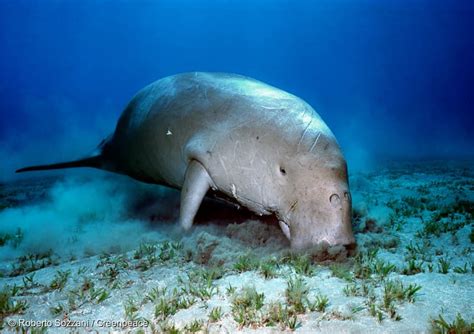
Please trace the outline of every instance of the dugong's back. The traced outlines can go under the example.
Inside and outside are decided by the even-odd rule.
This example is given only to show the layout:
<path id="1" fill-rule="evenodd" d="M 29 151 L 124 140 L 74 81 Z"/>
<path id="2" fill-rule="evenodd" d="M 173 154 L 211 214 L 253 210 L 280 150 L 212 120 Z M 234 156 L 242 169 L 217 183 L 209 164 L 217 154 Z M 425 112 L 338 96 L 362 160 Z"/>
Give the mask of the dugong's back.
<path id="1" fill-rule="evenodd" d="M 275 116 L 275 111 L 280 111 L 290 104 L 303 103 L 300 99 L 288 93 L 253 79 L 233 74 L 217 73 L 202 73 L 197 72 L 180 74 L 164 78 L 153 83 L 144 88 L 134 97 L 125 110 L 119 120 L 109 148 L 114 160 L 122 168 L 122 172 L 146 182 L 159 183 L 181 188 L 190 154 L 197 150 L 206 150 L 208 146 L 217 143 L 222 144 L 231 131 L 245 124 L 257 125 L 266 123 Z"/>

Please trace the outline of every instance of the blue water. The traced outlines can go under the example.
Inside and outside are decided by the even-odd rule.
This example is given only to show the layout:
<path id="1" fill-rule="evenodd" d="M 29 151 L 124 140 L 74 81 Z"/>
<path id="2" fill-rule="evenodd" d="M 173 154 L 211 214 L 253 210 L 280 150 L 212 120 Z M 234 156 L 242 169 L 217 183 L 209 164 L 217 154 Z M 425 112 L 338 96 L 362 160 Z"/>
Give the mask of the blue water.
<path id="1" fill-rule="evenodd" d="M 8 171 L 2 168 L 2 179 L 11 177 L 7 173 L 25 163 L 47 162 L 76 156 L 91 150 L 98 141 L 112 131 L 123 108 L 137 90 L 163 76 L 189 71 L 211 71 L 232 72 L 250 76 L 284 89 L 305 99 L 319 112 L 336 135 L 352 166 L 378 158 L 393 158 L 473 156 L 474 58 L 474 6 L 473 2 L 401 1 L 193 1 L 189 0 L 133 1 L 0 1 L 0 151 L 11 161 Z"/>

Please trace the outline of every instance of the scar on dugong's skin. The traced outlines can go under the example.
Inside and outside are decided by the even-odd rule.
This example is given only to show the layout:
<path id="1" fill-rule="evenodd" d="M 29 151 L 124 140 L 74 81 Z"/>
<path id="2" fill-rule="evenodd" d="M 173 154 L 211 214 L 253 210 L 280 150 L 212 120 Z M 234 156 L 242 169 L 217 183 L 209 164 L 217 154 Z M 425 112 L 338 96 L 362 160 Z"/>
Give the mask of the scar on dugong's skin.
<path id="1" fill-rule="evenodd" d="M 349 189 L 346 163 L 334 135 L 313 108 L 296 96 L 253 79 L 233 74 L 196 72 L 175 75 L 158 80 L 139 91 L 123 112 L 113 135 L 102 141 L 94 155 L 75 161 L 23 168 L 16 172 L 77 167 L 93 167 L 127 175 L 137 180 L 181 189 L 180 225 L 186 230 L 191 227 L 196 213 L 205 195 L 210 191 L 235 202 L 261 215 L 275 214 L 285 235 L 290 240 L 292 248 L 299 249 L 325 242 L 330 245 L 348 245 L 354 243 L 351 221 L 351 197 Z"/>

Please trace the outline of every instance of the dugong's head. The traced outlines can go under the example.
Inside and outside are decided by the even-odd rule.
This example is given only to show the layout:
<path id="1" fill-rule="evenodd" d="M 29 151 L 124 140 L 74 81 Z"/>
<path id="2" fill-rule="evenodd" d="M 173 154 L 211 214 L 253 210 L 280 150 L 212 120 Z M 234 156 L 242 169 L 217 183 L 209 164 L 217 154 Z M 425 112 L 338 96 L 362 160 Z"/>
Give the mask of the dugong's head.
<path id="1" fill-rule="evenodd" d="M 290 241 L 292 249 L 301 249 L 324 243 L 331 245 L 354 245 L 354 238 L 351 225 L 351 196 L 348 183 L 347 165 L 334 137 L 320 134 L 313 150 L 295 152 L 287 156 L 291 158 L 280 161 L 278 168 L 279 179 L 278 184 L 279 188 L 277 193 L 281 196 L 275 212 L 284 233 Z"/>
<path id="2" fill-rule="evenodd" d="M 259 137 L 248 151 L 252 161 L 262 161 L 261 165 L 250 168 L 251 172 L 245 174 L 245 178 L 240 178 L 240 184 L 248 184 L 241 196 L 249 199 L 248 203 L 262 203 L 266 213 L 272 213 L 278 218 L 281 229 L 290 242 L 293 249 L 301 249 L 323 244 L 331 246 L 338 245 L 354 245 L 355 241 L 351 225 L 351 194 L 349 189 L 347 165 L 341 150 L 332 132 L 312 108 L 304 104 L 304 113 L 284 112 L 271 132 Z M 252 167 L 252 162 L 246 164 Z"/>

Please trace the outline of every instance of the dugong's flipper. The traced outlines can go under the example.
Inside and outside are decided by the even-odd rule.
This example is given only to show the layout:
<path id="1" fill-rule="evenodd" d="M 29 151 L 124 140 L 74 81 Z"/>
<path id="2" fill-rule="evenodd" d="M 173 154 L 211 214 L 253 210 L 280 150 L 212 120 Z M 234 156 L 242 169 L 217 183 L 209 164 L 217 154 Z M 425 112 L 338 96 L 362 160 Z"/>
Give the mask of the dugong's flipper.
<path id="1" fill-rule="evenodd" d="M 181 198 L 179 222 L 182 227 L 186 230 L 190 229 L 193 223 L 193 220 L 197 212 L 204 197 L 211 186 L 212 181 L 208 173 L 201 163 L 193 159 L 189 164 L 186 171 L 184 183 L 181 192 Z"/>

